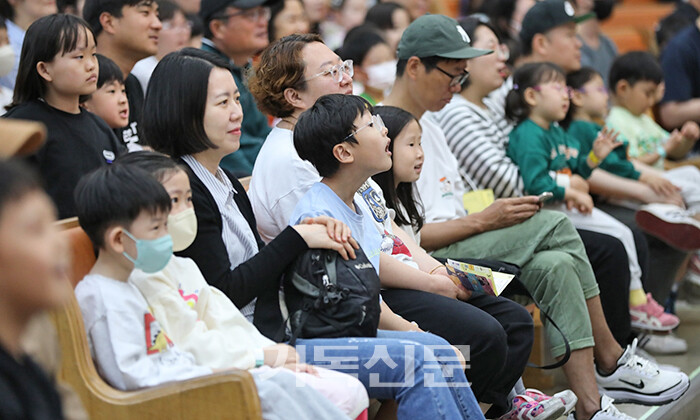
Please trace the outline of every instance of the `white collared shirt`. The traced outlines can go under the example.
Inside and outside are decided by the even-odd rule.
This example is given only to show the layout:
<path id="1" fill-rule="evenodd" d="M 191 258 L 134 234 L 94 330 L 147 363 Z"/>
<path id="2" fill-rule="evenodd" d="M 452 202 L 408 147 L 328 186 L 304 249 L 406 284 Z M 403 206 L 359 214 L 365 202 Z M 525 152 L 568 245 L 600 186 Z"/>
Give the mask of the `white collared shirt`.
<path id="1" fill-rule="evenodd" d="M 222 218 L 222 239 L 226 247 L 230 263 L 231 270 L 256 255 L 259 251 L 256 239 L 247 221 L 236 204 L 234 197 L 237 193 L 228 177 L 220 167 L 217 168 L 216 176 L 207 170 L 203 165 L 190 155 L 182 156 L 182 158 L 206 187 L 214 199 L 216 203 Z M 255 299 L 240 310 L 251 322 L 255 305 Z"/>

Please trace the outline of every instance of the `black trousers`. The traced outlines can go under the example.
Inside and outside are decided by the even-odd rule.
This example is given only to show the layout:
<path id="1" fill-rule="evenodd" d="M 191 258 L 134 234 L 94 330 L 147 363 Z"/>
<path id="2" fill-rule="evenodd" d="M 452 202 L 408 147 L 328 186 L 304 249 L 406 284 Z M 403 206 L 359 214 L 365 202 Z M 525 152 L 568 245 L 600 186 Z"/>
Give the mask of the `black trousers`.
<path id="1" fill-rule="evenodd" d="M 609 235 L 583 230 L 578 230 L 595 274 L 600 291 L 601 304 L 608 325 L 617 342 L 624 348 L 631 340 L 631 320 L 629 310 L 629 297 L 630 275 L 627 254 L 621 241 Z M 642 255 L 638 256 L 642 265 Z"/>
<path id="2" fill-rule="evenodd" d="M 529 358 L 534 338 L 532 317 L 522 306 L 508 299 L 486 295 L 475 295 L 467 302 L 461 301 L 430 293 L 405 289 L 387 289 L 382 291 L 382 297 L 393 311 L 408 320 L 417 322 L 421 328 L 445 339 L 453 345 L 469 345 L 467 377 L 472 384 L 472 389 L 477 399 L 481 402 L 494 404 L 488 415 L 497 416 L 504 413 L 510 405 L 508 394 L 522 374 Z"/>

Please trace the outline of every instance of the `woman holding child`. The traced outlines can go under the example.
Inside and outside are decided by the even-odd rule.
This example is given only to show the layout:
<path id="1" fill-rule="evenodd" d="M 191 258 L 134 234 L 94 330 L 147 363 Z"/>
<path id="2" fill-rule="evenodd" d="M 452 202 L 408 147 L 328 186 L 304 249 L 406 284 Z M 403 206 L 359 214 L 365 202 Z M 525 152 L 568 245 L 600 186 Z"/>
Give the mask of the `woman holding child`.
<path id="1" fill-rule="evenodd" d="M 245 191 L 238 181 L 218 166 L 222 158 L 238 149 L 242 116 L 238 98 L 238 91 L 227 64 L 204 52 L 187 49 L 165 57 L 154 71 L 146 99 L 143 132 L 155 149 L 178 159 L 187 166 L 192 189 L 192 198 L 197 219 L 197 234 L 192 244 L 179 254 L 194 259 L 208 283 L 222 290 L 254 324 L 270 325 L 269 314 L 255 309 L 262 300 L 277 299 L 280 277 L 288 265 L 309 247 L 337 249 L 344 257 L 353 257 L 353 242 L 344 226 L 330 219 L 312 219 L 316 224 L 288 227 L 265 247 L 257 232 L 255 219 Z M 380 338 L 324 339 L 318 344 L 331 347 L 318 347 L 316 338 L 304 340 L 306 352 L 298 351 L 309 362 L 357 375 L 368 391 L 370 398 L 397 399 L 399 418 L 428 419 L 483 418 L 454 354 L 445 341 L 433 335 L 418 332 L 396 333 L 388 332 Z M 394 370 L 383 363 L 369 363 L 378 347 L 399 364 Z M 407 347 L 414 347 L 414 356 L 411 370 L 405 370 L 404 360 Z M 435 381 L 449 383 L 453 386 L 425 387 L 428 375 L 433 375 Z M 325 351 L 325 360 L 314 360 L 316 351 Z M 443 376 L 442 369 L 452 371 L 452 377 Z M 370 384 L 376 377 L 382 385 Z M 352 364 L 337 362 L 341 357 Z M 433 351 L 428 345 L 442 347 Z"/>

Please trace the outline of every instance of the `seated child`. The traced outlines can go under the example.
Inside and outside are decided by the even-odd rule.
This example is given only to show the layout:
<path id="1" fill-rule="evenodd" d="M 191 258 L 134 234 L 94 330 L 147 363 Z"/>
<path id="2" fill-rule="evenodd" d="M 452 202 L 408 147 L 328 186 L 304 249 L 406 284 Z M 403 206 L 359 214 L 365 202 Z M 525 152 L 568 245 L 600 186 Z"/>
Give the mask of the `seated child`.
<path id="1" fill-rule="evenodd" d="M 557 123 L 565 118 L 569 105 L 569 94 L 564 73 L 558 66 L 550 63 L 531 63 L 520 67 L 513 75 L 514 87 L 506 98 L 506 116 L 519 124 L 509 135 L 508 155 L 520 168 L 525 188 L 531 194 L 553 193 L 553 201 L 547 207 L 565 212 L 577 228 L 586 229 L 614 236 L 622 242 L 627 252 L 631 278 L 630 287 L 630 311 L 633 326 L 647 330 L 668 331 L 676 327 L 680 321 L 676 316 L 664 313 L 663 308 L 654 301 L 650 294 L 645 294 L 641 282 L 642 272 L 638 262 L 634 237 L 629 228 L 612 217 L 593 206 L 593 201 L 587 190 L 587 184 L 582 178 L 588 178 L 594 168 L 616 148 L 622 146 L 608 130 L 601 131 L 588 154 L 584 154 L 578 141 L 565 132 Z M 564 187 L 560 186 L 550 175 L 551 171 L 568 174 L 571 178 L 571 185 Z"/>
<path id="2" fill-rule="evenodd" d="M 619 57 L 613 62 L 609 77 L 609 85 L 613 98 L 613 106 L 606 120 L 606 125 L 618 131 L 623 139 L 630 141 L 629 154 L 631 158 L 652 166 L 660 170 L 664 169 L 664 159 L 668 157 L 677 160 L 682 160 L 692 148 L 700 136 L 700 129 L 697 123 L 688 121 L 678 130 L 668 133 L 647 114 L 651 108 L 658 100 L 658 88 L 663 79 L 663 74 L 660 64 L 649 52 L 633 51 Z"/>
<path id="3" fill-rule="evenodd" d="M 171 199 L 163 187 L 146 172 L 137 167 L 119 164 L 100 169 L 85 176 L 76 187 L 76 203 L 80 224 L 98 250 L 97 260 L 90 272 L 76 287 L 75 292 L 82 311 L 90 347 L 99 372 L 115 388 L 127 390 L 158 385 L 165 382 L 183 380 L 212 373 L 216 370 L 198 363 L 193 354 L 182 349 L 173 342 L 150 310 L 148 303 L 140 292 L 128 279 L 135 268 L 151 275 L 162 270 L 172 261 L 173 241 L 167 230 L 168 215 L 171 209 Z M 348 418 L 332 404 L 308 387 L 298 387 L 286 376 L 259 371 L 253 373 L 260 397 L 264 418 Z M 302 364 L 299 369 L 310 370 Z"/>
<path id="4" fill-rule="evenodd" d="M 699 210 L 700 182 L 697 178 L 698 171 L 691 167 L 684 167 L 667 170 L 662 172 L 638 161 L 634 163 L 628 159 L 626 151 L 628 144 L 617 149 L 601 162 L 600 169 L 630 180 L 611 190 L 614 202 L 637 209 L 652 215 L 656 211 L 667 209 L 666 213 L 672 211 L 679 215 L 672 226 L 663 224 L 661 229 L 657 230 L 658 236 L 670 245 L 679 248 L 692 249 L 694 240 L 700 243 L 700 226 L 689 216 L 682 216 L 685 207 L 691 210 Z M 590 68 L 585 68 L 567 75 L 567 84 L 572 90 L 571 107 L 567 115 L 568 133 L 578 139 L 582 146 L 582 153 L 587 153 L 601 128 L 594 120 L 604 120 L 607 114 L 608 94 L 600 75 Z M 700 252 L 696 251 L 692 258 L 694 262 L 690 266 L 687 278 L 692 279 L 697 278 L 694 283 L 700 283 Z M 690 234 L 676 231 L 673 227 L 690 230 Z M 653 203 L 667 204 L 669 206 L 658 206 Z M 654 204 L 649 207 L 644 204 Z"/>
<path id="5" fill-rule="evenodd" d="M 0 161 L 0 265 L 2 269 L 0 280 L 0 362 L 0 419 L 63 418 L 61 400 L 53 382 L 47 375 L 20 347 L 20 339 L 33 316 L 64 304 L 70 295 L 70 286 L 67 280 L 68 260 L 67 248 L 54 224 L 56 211 L 50 199 L 42 189 L 36 175 L 24 165 L 14 161 Z M 2 143 L 11 143 L 10 138 L 5 138 Z"/>
<path id="6" fill-rule="evenodd" d="M 683 250 L 694 250 L 700 248 L 700 172 L 695 166 L 683 166 L 663 173 L 665 156 L 682 159 L 698 138 L 700 130 L 695 122 L 691 121 L 686 122 L 681 129 L 668 133 L 645 113 L 657 102 L 656 90 L 663 79 L 661 67 L 651 54 L 643 52 L 630 52 L 616 59 L 611 69 L 609 83 L 613 98 L 613 106 L 606 120 L 606 125 L 620 133 L 620 139 L 629 142 L 628 154 L 638 171 L 645 173 L 657 170 L 656 174 L 665 178 L 678 188 L 688 212 L 679 211 L 676 205 L 653 204 L 643 208 L 637 216 L 637 221 L 642 229 Z"/>
<path id="7" fill-rule="evenodd" d="M 80 105 L 85 109 L 102 118 L 118 137 L 122 138 L 121 131 L 129 124 L 129 104 L 127 98 L 123 75 L 119 67 L 109 58 L 100 54 L 96 54 L 99 70 L 97 81 L 97 90 L 91 94 L 80 97 Z M 127 148 L 131 144 L 127 143 Z"/>
<path id="8" fill-rule="evenodd" d="M 290 224 L 294 224 L 305 218 L 323 215 L 334 217 L 347 224 L 376 271 L 380 273 L 380 258 L 382 243 L 382 236 L 370 220 L 371 216 L 355 199 L 355 194 L 371 175 L 384 171 L 391 167 L 388 136 L 380 117 L 371 115 L 372 108 L 363 98 L 349 95 L 333 94 L 320 97 L 311 108 L 301 114 L 294 130 L 294 145 L 300 157 L 309 161 L 323 178 L 311 187 L 298 203 L 291 215 Z M 458 386 L 450 386 L 451 392 L 442 392 L 434 396 L 448 410 L 442 415 L 446 418 L 460 418 L 480 415 L 474 396 L 469 388 Z M 399 401 L 399 418 L 409 412 L 408 406 L 412 403 Z M 383 304 L 379 328 L 386 328 L 387 324 L 382 324 L 389 307 Z M 453 380 L 461 383 L 464 371 L 452 371 Z M 428 416 L 438 417 L 438 413 L 424 412 Z M 430 391 L 434 392 L 443 387 L 432 387 Z M 419 338 L 413 332 L 413 341 Z"/>
<path id="9" fill-rule="evenodd" d="M 295 349 L 285 344 L 277 344 L 265 337 L 246 319 L 225 294 L 207 283 L 194 261 L 188 258 L 173 256 L 163 270 L 151 274 L 135 268 L 128 281 L 135 285 L 144 296 L 155 318 L 177 346 L 193 355 L 197 363 L 215 369 L 235 368 L 249 370 L 262 366 L 295 370 L 301 367 Z M 118 163 L 138 167 L 147 171 L 163 185 L 171 199 L 172 207 L 168 220 L 168 231 L 173 241 L 173 249 L 176 253 L 186 248 L 193 242 L 197 232 L 197 222 L 191 198 L 192 194 L 188 176 L 185 169 L 163 154 L 143 151 L 131 153 L 120 158 Z M 326 397 L 351 418 L 355 418 L 367 409 L 368 403 L 367 394 L 362 384 L 352 376 L 321 368 L 312 368 L 293 375 L 286 370 L 279 372 L 299 379 Z"/>

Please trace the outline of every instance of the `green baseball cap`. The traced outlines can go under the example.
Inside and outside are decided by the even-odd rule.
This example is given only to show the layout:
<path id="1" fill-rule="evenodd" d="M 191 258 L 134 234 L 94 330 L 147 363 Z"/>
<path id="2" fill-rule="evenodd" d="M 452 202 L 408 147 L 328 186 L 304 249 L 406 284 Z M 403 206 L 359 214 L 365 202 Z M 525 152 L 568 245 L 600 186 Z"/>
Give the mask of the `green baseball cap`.
<path id="1" fill-rule="evenodd" d="M 427 14 L 413 21 L 404 32 L 398 45 L 397 52 L 398 59 L 407 59 L 413 56 L 421 58 L 435 56 L 453 59 L 468 59 L 492 53 L 494 51 L 472 48 L 470 44 L 471 40 L 468 35 L 456 20 L 446 16 L 437 14 Z"/>
<path id="2" fill-rule="evenodd" d="M 534 6 L 530 8 L 524 17 L 521 26 L 520 37 L 522 45 L 530 45 L 535 35 L 539 33 L 543 34 L 554 28 L 571 22 L 578 23 L 588 19 L 594 16 L 593 12 L 578 16 L 575 16 L 575 10 L 570 1 L 558 0 L 546 0 L 537 2 Z"/>

